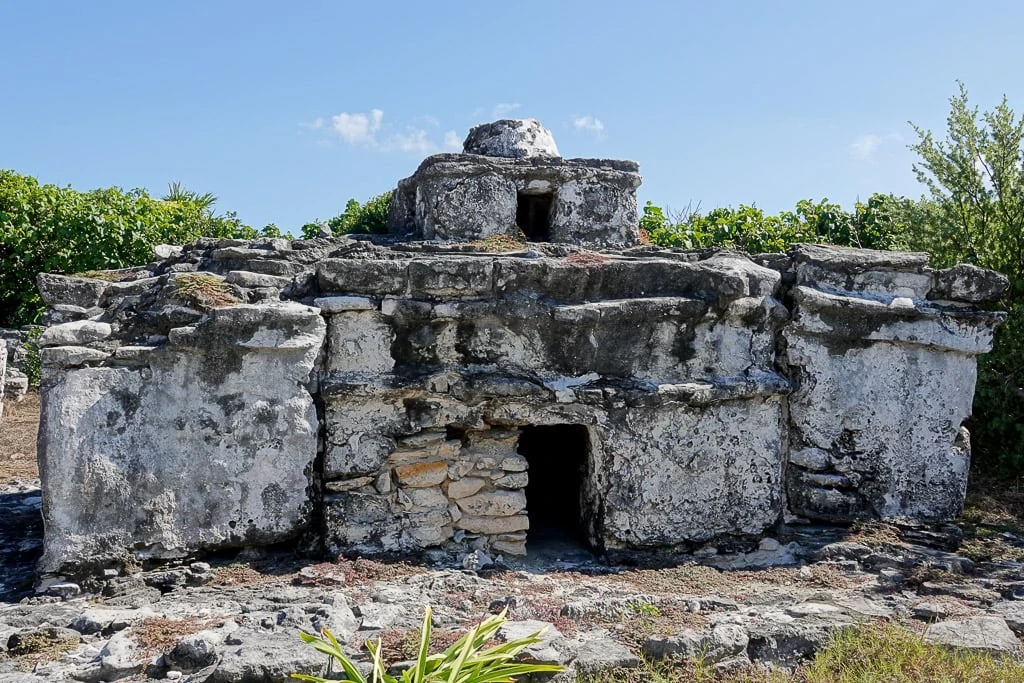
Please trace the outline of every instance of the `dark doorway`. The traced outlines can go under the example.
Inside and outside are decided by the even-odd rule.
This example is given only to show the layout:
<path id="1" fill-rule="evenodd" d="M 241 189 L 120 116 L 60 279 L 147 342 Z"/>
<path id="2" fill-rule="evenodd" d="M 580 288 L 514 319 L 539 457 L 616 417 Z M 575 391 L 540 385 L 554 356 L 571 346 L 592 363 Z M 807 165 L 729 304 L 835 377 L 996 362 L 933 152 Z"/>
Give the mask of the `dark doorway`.
<path id="1" fill-rule="evenodd" d="M 553 193 L 530 193 L 518 192 L 517 199 L 516 224 L 522 230 L 528 241 L 535 242 L 545 242 L 550 240 L 550 222 L 553 199 Z"/>
<path id="2" fill-rule="evenodd" d="M 527 541 L 531 554 L 541 545 L 552 543 L 568 543 L 587 546 L 587 536 L 584 525 L 583 486 L 587 474 L 590 443 L 587 429 L 581 425 L 555 425 L 551 426 L 529 426 L 522 428 L 518 449 L 519 454 L 527 458 L 529 481 L 526 489 L 527 509 L 530 525 Z"/>

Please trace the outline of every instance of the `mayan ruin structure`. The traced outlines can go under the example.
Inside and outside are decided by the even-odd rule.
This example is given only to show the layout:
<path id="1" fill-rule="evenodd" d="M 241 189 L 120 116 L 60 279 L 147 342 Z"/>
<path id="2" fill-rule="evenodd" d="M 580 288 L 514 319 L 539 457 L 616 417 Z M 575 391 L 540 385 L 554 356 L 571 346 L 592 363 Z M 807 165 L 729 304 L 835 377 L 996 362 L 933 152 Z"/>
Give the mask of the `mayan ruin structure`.
<path id="1" fill-rule="evenodd" d="M 601 554 L 687 553 L 723 539 L 755 543 L 783 523 L 849 523 L 858 519 L 953 520 L 963 506 L 970 455 L 969 437 L 962 426 L 971 409 L 978 355 L 989 351 L 1001 315 L 978 306 L 999 299 L 1006 279 L 972 266 L 931 270 L 926 254 L 798 245 L 787 253 L 752 257 L 734 251 L 665 249 L 642 243 L 637 212 L 638 164 L 628 161 L 561 158 L 550 133 L 534 120 L 489 123 L 471 130 L 463 153 L 432 155 L 393 192 L 388 235 L 329 236 L 315 239 L 203 240 L 180 247 L 161 246 L 155 262 L 105 280 L 42 273 L 38 279 L 50 324 L 39 340 L 42 364 L 40 458 L 45 529 L 44 576 L 99 571 L 125 561 L 182 558 L 217 550 L 298 541 L 330 553 L 425 553 L 457 559 L 473 549 L 515 558 L 546 537 L 572 538 Z"/>

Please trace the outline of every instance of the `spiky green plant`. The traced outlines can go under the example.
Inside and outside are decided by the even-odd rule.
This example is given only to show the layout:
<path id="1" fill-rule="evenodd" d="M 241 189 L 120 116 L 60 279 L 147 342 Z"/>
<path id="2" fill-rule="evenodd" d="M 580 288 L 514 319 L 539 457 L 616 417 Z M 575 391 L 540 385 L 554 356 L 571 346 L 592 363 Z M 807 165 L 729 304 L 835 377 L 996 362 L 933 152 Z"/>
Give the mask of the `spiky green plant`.
<path id="1" fill-rule="evenodd" d="M 541 642 L 540 631 L 523 638 L 506 642 L 488 648 L 484 647 L 495 635 L 506 619 L 505 612 L 489 617 L 472 629 L 442 653 L 429 655 L 432 611 L 428 606 L 425 612 L 417 658 L 413 666 L 403 671 L 400 678 L 387 673 L 388 666 L 383 661 L 381 640 L 366 643 L 373 665 L 371 677 L 368 681 L 359 671 L 354 663 L 344 652 L 333 634 L 325 627 L 320 636 L 300 632 L 302 640 L 340 665 L 348 681 L 356 683 L 514 683 L 515 677 L 538 673 L 556 673 L 565 669 L 558 665 L 525 663 L 513 661 L 517 655 L 530 645 Z M 332 679 L 293 673 L 293 678 L 313 683 L 326 683 Z"/>

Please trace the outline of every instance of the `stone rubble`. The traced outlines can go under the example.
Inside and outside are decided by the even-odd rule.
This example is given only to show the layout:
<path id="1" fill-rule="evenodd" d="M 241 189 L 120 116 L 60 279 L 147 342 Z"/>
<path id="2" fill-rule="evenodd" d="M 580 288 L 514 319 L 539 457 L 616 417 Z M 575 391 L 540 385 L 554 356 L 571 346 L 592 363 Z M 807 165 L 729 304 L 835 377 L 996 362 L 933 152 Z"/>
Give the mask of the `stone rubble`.
<path id="1" fill-rule="evenodd" d="M 383 638 L 391 661 L 409 650 L 393 649 L 413 640 L 425 605 L 433 605 L 435 634 L 461 633 L 490 614 L 507 608 L 509 617 L 498 638 L 515 638 L 544 629 L 543 640 L 522 655 L 529 661 L 563 664 L 569 671 L 547 680 L 574 682 L 576 675 L 641 667 L 641 658 L 700 660 L 723 673 L 767 667 L 790 670 L 811 658 L 840 629 L 893 621 L 923 634 L 928 642 L 1015 658 L 1022 658 L 1021 562 L 975 563 L 961 556 L 921 545 L 867 540 L 797 545 L 795 566 L 722 570 L 691 562 L 663 569 L 642 569 L 585 561 L 548 574 L 549 565 L 489 563 L 489 569 L 473 571 L 366 562 L 307 563 L 288 553 L 265 554 L 257 560 L 225 557 L 209 563 L 173 564 L 149 571 L 131 570 L 93 582 L 80 593 L 45 589 L 34 595 L 23 586 L 3 595 L 9 602 L 0 602 L 0 681 L 53 681 L 178 680 L 197 682 L 285 681 L 293 671 L 323 676 L 328 660 L 300 642 L 297 634 L 328 627 L 365 671 L 369 664 L 363 642 Z M 931 582 L 905 579 L 894 585 L 869 558 L 882 553 L 909 575 L 942 577 Z M 965 585 L 1012 597 L 991 602 L 963 593 Z M 33 648 L 42 641 L 56 648 L 47 656 L 39 656 Z M 743 556 L 720 551 L 737 562 Z"/>

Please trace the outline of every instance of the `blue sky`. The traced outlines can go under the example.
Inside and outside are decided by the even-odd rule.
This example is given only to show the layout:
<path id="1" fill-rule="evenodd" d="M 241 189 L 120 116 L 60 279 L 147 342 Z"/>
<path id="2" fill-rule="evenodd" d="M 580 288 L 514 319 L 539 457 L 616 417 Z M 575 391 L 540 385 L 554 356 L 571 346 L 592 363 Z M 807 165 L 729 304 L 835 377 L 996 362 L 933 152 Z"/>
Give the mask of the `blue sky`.
<path id="1" fill-rule="evenodd" d="M 503 116 L 538 118 L 551 129 L 563 156 L 627 158 L 639 161 L 644 179 L 639 198 L 679 209 L 691 202 L 705 208 L 751 202 L 772 212 L 792 207 L 798 199 L 828 197 L 847 206 L 875 191 L 920 196 L 906 145 L 915 139 L 907 121 L 942 130 L 956 78 L 966 82 L 973 102 L 990 109 L 1005 92 L 1015 109 L 1024 111 L 1024 2 L 988 2 L 974 8 L 963 2 L 570 2 L 294 2 L 133 2 L 7 2 L 0 5 L 0 166 L 85 190 L 102 186 L 144 187 L 159 195 L 171 180 L 219 196 L 219 205 L 257 227 L 272 221 L 285 230 L 339 213 L 350 196 L 362 200 L 387 190 L 415 169 L 422 157 L 462 140 L 471 125 Z"/>

